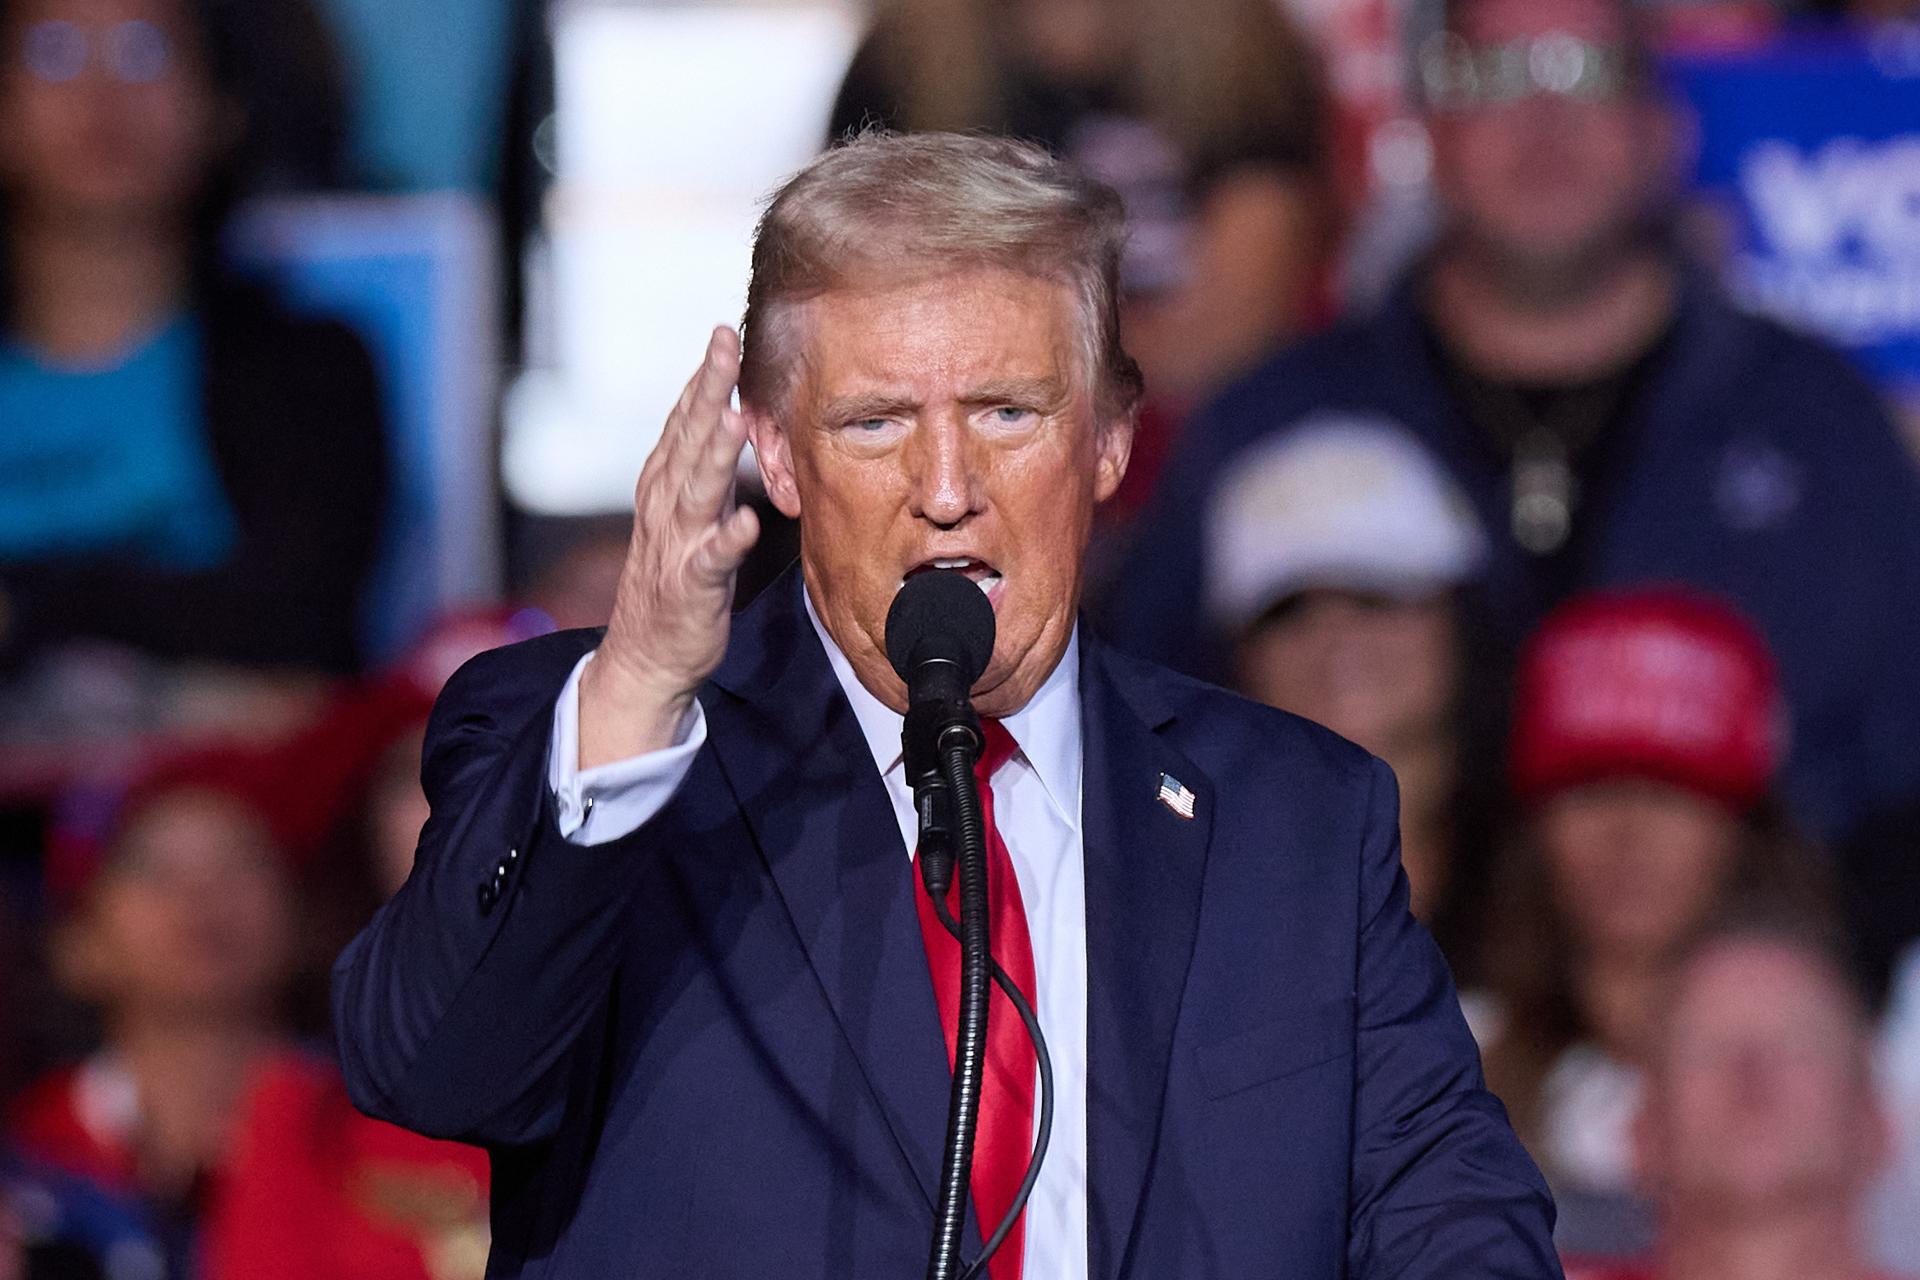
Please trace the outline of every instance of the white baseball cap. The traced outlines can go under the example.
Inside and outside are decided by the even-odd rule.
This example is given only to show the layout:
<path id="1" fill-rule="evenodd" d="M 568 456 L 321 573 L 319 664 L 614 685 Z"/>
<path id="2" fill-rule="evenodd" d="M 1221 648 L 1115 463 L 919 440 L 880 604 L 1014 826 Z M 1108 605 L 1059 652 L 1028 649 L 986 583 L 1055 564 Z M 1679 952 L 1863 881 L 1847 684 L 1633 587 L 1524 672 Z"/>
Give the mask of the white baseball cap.
<path id="1" fill-rule="evenodd" d="M 1418 600 L 1458 586 L 1475 577 L 1487 560 L 1487 541 L 1469 503 L 1429 451 L 1391 419 L 1341 414 L 1314 415 L 1237 455 L 1209 505 L 1206 602 L 1213 621 L 1232 630 L 1246 625 L 1282 599 L 1308 589 L 1345 589 Z"/>

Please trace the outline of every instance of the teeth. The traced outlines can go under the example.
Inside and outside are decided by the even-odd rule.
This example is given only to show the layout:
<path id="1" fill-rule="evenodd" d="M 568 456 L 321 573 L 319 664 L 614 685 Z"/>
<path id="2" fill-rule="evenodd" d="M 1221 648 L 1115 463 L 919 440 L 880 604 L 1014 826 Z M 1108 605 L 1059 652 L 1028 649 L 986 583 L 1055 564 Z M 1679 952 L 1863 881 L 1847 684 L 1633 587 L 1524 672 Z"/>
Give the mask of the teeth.
<path id="1" fill-rule="evenodd" d="M 936 559 L 931 562 L 935 569 L 963 569 L 975 562 L 970 558 L 959 558 L 955 559 Z"/>

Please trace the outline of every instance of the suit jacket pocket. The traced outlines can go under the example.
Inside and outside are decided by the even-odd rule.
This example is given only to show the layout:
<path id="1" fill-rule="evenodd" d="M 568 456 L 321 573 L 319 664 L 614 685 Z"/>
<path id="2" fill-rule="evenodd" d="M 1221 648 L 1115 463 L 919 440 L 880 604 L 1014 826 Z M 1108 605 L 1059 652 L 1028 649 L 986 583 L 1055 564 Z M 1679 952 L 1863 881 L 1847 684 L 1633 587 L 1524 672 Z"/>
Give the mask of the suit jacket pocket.
<path id="1" fill-rule="evenodd" d="M 1217 1100 L 1354 1053 L 1354 999 L 1350 995 L 1285 1011 L 1249 1029 L 1197 1047 L 1194 1051 L 1202 1083 L 1209 1098 Z"/>

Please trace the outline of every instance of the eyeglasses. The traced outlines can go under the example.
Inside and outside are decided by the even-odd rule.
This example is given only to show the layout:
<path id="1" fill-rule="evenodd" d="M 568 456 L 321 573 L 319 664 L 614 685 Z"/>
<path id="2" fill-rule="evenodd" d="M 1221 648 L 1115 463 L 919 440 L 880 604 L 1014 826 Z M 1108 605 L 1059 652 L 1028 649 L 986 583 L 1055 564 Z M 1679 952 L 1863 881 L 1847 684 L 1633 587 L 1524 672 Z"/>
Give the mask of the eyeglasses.
<path id="1" fill-rule="evenodd" d="M 155 24 L 143 21 L 127 21 L 93 32 L 67 20 L 48 20 L 35 23 L 26 30 L 19 47 L 20 64 L 30 74 L 48 83 L 67 84 L 79 78 L 91 63 L 97 64 L 114 81 L 131 84 L 154 84 L 166 75 L 174 59 L 170 40 Z"/>
<path id="2" fill-rule="evenodd" d="M 1618 99 L 1639 82 L 1637 61 L 1626 46 L 1598 44 L 1564 32 L 1475 47 L 1454 32 L 1442 32 L 1426 43 L 1418 63 L 1426 102 L 1437 111 L 1461 111 L 1516 102 L 1536 94 L 1550 94 L 1586 104 Z"/>

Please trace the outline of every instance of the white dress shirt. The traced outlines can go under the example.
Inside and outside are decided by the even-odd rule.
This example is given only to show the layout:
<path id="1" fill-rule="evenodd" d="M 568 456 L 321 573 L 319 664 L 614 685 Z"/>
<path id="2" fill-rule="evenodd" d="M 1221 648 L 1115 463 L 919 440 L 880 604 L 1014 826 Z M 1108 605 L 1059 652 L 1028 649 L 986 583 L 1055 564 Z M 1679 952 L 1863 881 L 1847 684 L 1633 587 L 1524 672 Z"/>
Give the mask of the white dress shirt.
<path id="1" fill-rule="evenodd" d="M 1049 1152 L 1027 1208 L 1023 1274 L 1031 1280 L 1085 1280 L 1088 1266 L 1086 1149 L 1087 983 L 1082 815 L 1083 744 L 1076 630 L 1061 661 L 1026 706 L 1002 720 L 1020 750 L 992 778 L 995 817 L 1017 875 L 1032 943 L 1038 992 L 1030 993 L 1049 1048 L 1055 1081 L 1055 1114 Z M 587 770 L 578 769 L 578 685 L 590 653 L 578 663 L 555 705 L 549 773 L 562 835 L 575 845 L 601 844 L 638 830 L 670 801 L 707 736 L 704 713 L 695 701 L 670 748 Z M 901 755 L 902 719 L 863 687 L 803 593 L 808 616 L 852 709 L 888 791 L 906 851 L 917 844 L 917 821 Z"/>

